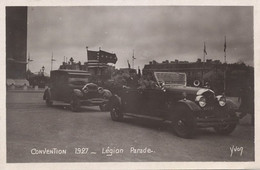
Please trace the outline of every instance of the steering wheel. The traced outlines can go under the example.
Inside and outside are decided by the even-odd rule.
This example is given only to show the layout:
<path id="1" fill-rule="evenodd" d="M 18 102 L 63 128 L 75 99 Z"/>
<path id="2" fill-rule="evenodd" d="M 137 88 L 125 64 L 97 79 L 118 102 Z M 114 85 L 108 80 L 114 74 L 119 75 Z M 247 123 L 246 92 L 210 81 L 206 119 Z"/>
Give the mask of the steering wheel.
<path id="1" fill-rule="evenodd" d="M 157 85 L 159 86 L 157 87 L 162 87 L 166 84 L 162 81 L 158 81 Z"/>

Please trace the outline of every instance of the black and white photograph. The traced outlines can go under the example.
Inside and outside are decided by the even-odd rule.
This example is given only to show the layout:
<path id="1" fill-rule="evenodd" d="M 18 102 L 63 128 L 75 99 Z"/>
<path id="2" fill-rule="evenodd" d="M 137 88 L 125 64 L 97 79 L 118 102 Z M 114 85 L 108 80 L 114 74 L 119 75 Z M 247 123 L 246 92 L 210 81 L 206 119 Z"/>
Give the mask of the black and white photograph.
<path id="1" fill-rule="evenodd" d="M 255 17 L 256 7 L 252 5 L 161 5 L 155 4 L 107 5 L 39 5 L 35 4 L 19 5 L 12 4 L 4 6 L 5 48 L 5 70 L 4 77 L 6 98 L 4 104 L 6 108 L 4 120 L 6 141 L 4 141 L 6 159 L 4 161 L 7 165 L 24 164 L 44 165 L 46 163 L 58 164 L 63 163 L 101 163 L 104 169 L 108 163 L 148 163 L 170 163 L 234 163 L 238 168 L 240 162 L 245 168 L 256 167 L 256 108 L 256 71 L 257 58 L 256 54 Z M 171 164 L 170 168 L 176 168 Z"/>

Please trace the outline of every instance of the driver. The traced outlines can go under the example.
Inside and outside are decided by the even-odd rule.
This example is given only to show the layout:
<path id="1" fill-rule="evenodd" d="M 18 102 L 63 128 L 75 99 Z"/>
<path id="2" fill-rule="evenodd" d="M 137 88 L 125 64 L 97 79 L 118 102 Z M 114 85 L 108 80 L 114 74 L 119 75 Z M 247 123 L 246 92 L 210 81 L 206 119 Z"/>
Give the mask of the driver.
<path id="1" fill-rule="evenodd" d="M 156 82 L 152 80 L 150 76 L 148 75 L 149 76 L 144 76 L 141 78 L 140 78 L 138 82 L 139 86 L 138 88 L 141 89 L 147 89 L 145 88 L 151 89 L 156 88 Z"/>

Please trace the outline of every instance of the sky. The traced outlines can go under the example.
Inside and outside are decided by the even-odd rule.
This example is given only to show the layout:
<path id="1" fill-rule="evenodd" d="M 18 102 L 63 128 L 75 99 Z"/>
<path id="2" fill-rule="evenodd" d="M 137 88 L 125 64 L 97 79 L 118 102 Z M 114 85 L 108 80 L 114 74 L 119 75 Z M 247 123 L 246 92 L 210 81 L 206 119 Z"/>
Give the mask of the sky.
<path id="1" fill-rule="evenodd" d="M 33 61 L 29 65 L 31 72 L 39 71 L 43 65 L 48 74 L 51 67 L 51 59 L 52 53 L 55 60 L 53 63 L 53 69 L 58 69 L 64 60 L 64 56 L 68 58 L 73 57 L 74 61 L 83 63 L 87 61 L 86 45 L 91 50 L 99 50 L 99 46 L 104 51 L 116 53 L 118 60 L 115 64 L 116 68 L 126 68 L 128 59 L 132 65 L 132 59 L 133 51 L 136 59 L 134 64 L 135 68 L 140 67 L 141 69 L 152 60 L 159 62 L 166 60 L 172 61 L 176 60 L 194 62 L 199 58 L 203 59 L 204 42 L 205 42 L 207 54 L 205 59 L 210 59 L 224 61 L 224 38 L 226 35 L 227 50 L 227 63 L 243 62 L 252 66 L 254 65 L 254 46 L 253 23 L 253 7 L 200 6 L 119 6 L 92 6 L 84 7 L 28 7 L 28 32 L 27 51 Z"/>

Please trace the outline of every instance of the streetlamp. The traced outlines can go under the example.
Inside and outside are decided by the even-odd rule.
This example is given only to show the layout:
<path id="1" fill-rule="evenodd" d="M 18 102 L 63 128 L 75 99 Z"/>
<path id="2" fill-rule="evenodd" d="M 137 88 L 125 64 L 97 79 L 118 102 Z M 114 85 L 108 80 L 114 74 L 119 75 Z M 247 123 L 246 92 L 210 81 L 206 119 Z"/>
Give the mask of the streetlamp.
<path id="1" fill-rule="evenodd" d="M 30 59 L 30 52 L 28 55 L 28 71 L 29 69 L 29 63 L 33 61 L 33 60 Z"/>
<path id="2" fill-rule="evenodd" d="M 53 53 L 52 51 L 51 64 L 51 70 L 52 72 L 53 61 L 57 61 L 54 59 L 53 58 Z"/>

